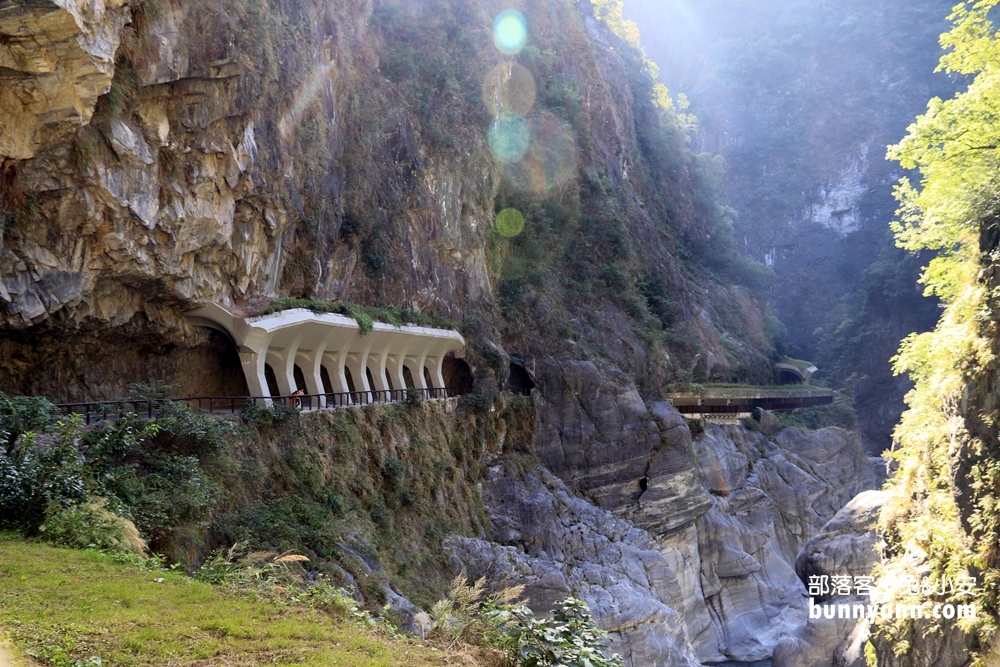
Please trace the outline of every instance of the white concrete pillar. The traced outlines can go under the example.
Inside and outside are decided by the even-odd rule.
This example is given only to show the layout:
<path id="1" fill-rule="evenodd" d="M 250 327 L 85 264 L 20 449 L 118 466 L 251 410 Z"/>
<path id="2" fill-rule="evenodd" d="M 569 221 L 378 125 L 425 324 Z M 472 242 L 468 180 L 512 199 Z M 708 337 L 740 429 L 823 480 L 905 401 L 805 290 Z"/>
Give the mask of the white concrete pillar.
<path id="1" fill-rule="evenodd" d="M 297 389 L 294 378 L 294 366 L 296 361 L 298 348 L 304 335 L 300 327 L 300 331 L 286 347 L 280 350 L 274 350 L 275 355 L 280 359 L 280 368 L 274 368 L 280 390 L 283 395 L 289 395 Z"/>
<path id="2" fill-rule="evenodd" d="M 389 391 L 389 387 L 386 381 L 386 368 L 388 353 L 388 347 L 368 356 L 368 367 L 371 371 L 376 391 Z M 386 401 L 385 394 L 379 398 Z"/>
<path id="3" fill-rule="evenodd" d="M 248 350 L 239 352 L 241 363 L 247 383 L 250 396 L 255 397 L 263 396 L 267 397 L 265 402 L 270 406 L 270 393 L 268 389 L 264 367 L 265 365 L 265 359 L 263 355 Z"/>
<path id="4" fill-rule="evenodd" d="M 436 357 L 430 358 L 428 360 L 429 364 L 428 368 L 432 383 L 434 384 L 435 388 L 445 388 L 445 384 L 443 376 L 443 368 L 444 354 L 439 353 Z"/>
<path id="5" fill-rule="evenodd" d="M 309 394 L 320 394 L 318 407 L 326 407 L 325 387 L 323 385 L 321 373 L 325 350 L 336 338 L 337 330 L 331 327 L 325 337 L 310 352 L 302 353 L 302 361 L 301 366 Z"/>
<path id="6" fill-rule="evenodd" d="M 328 340 L 323 354 L 320 363 L 326 366 L 331 382 L 331 388 L 334 393 L 346 393 L 350 391 L 345 372 L 346 364 L 352 347 L 358 338 L 356 330 L 334 328 L 332 336 Z M 336 405 L 349 405 L 354 402 L 351 396 L 337 398 Z M 357 376 L 352 369 L 352 378 Z M 360 390 L 360 387 L 356 384 L 355 390 Z"/>
<path id="7" fill-rule="evenodd" d="M 345 343 L 344 347 L 333 354 L 328 353 L 324 356 L 331 362 L 327 366 L 328 370 L 332 370 L 331 377 L 331 382 L 335 392 L 349 392 L 350 388 L 347 381 L 345 369 L 350 349 L 349 344 Z M 350 404 L 354 402 L 353 397 L 348 397 L 344 404 Z M 359 388 L 355 386 L 356 391 Z"/>
<path id="8" fill-rule="evenodd" d="M 400 333 L 394 337 L 387 346 L 387 351 L 391 350 L 392 357 L 388 361 L 388 369 L 394 385 L 396 389 L 404 390 L 406 386 L 403 369 L 407 352 L 413 345 L 415 336 Z M 397 344 L 392 346 L 393 341 Z"/>
<path id="9" fill-rule="evenodd" d="M 428 355 L 434 344 L 433 339 L 424 341 L 416 350 L 416 354 L 410 357 L 408 366 L 409 366 L 414 382 L 414 386 L 420 389 L 428 389 L 424 374 L 424 368 Z"/>
<path id="10" fill-rule="evenodd" d="M 366 364 L 361 363 L 367 360 L 367 354 L 361 353 L 348 355 L 345 361 L 345 366 L 351 373 L 354 383 L 356 392 L 367 392 L 372 391 L 367 379 L 366 368 Z"/>
<path id="11" fill-rule="evenodd" d="M 282 396 L 287 396 L 292 392 L 284 372 L 284 359 L 279 354 L 281 350 L 270 350 L 269 348 L 265 357 L 266 363 L 270 365 L 274 373 L 278 388 L 278 394 Z"/>

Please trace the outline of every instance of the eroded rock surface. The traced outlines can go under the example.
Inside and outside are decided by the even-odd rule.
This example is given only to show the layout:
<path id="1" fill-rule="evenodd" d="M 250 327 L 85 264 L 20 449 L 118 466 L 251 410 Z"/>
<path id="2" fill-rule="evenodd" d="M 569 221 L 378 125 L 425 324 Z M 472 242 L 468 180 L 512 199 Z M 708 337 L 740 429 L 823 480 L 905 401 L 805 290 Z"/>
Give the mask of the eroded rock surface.
<path id="1" fill-rule="evenodd" d="M 648 408 L 631 380 L 621 372 L 598 367 L 592 362 L 546 360 L 536 370 L 538 417 L 535 440 L 541 461 L 576 492 L 584 494 L 600 506 L 634 522 L 639 527 L 661 533 L 689 524 L 711 507 L 713 501 L 696 473 L 696 460 L 689 429 L 680 414 L 666 403 L 655 403 Z"/>
<path id="2" fill-rule="evenodd" d="M 109 91 L 114 73 L 115 54 L 118 49 L 121 29 L 127 20 L 126 0 L 33 0 L 29 2 L 5 2 L 0 5 L 0 164 L 5 157 L 20 159 L 32 158 L 43 143 L 49 145 L 70 135 L 76 128 L 90 122 L 98 97 Z"/>
<path id="3" fill-rule="evenodd" d="M 884 491 L 871 490 L 859 494 L 840 510 L 823 528 L 821 532 L 803 547 L 795 562 L 796 571 L 804 585 L 808 586 L 811 577 L 827 577 L 850 576 L 851 595 L 839 595 L 835 589 L 812 598 L 813 605 L 849 605 L 853 616 L 854 605 L 862 605 L 867 609 L 872 600 L 869 595 L 858 595 L 853 586 L 856 577 L 870 575 L 873 568 L 881 559 L 876 547 L 878 539 L 874 529 L 881 508 L 887 497 Z M 853 618 L 841 618 L 832 619 L 811 617 L 794 633 L 783 639 L 775 649 L 774 667 L 865 667 L 864 645 L 868 638 L 868 625 Z"/>
<path id="4" fill-rule="evenodd" d="M 562 364 L 542 376 L 539 420 L 555 442 L 537 442 L 540 456 L 569 487 L 593 499 L 601 509 L 586 504 L 546 477 L 506 475 L 495 469 L 483 491 L 492 526 L 491 542 L 453 539 L 453 555 L 475 576 L 484 575 L 496 586 L 527 583 L 534 606 L 544 611 L 556 599 L 572 593 L 595 603 L 603 626 L 616 629 L 637 657 L 650 650 L 644 637 L 666 619 L 658 604 L 676 612 L 695 658 L 701 662 L 769 660 L 784 636 L 797 632 L 808 616 L 806 589 L 794 570 L 797 554 L 854 495 L 875 486 L 879 475 L 851 433 L 834 428 L 811 432 L 784 428 L 772 438 L 739 425 L 709 425 L 695 439 L 683 418 L 667 403 L 646 407 L 628 384 L 599 380 L 591 366 Z"/>
<path id="5" fill-rule="evenodd" d="M 694 667 L 699 664 L 685 636 L 683 620 L 675 609 L 682 605 L 681 592 L 675 573 L 646 533 L 569 493 L 563 483 L 542 468 L 536 474 L 510 473 L 498 467 L 491 470 L 483 494 L 490 516 L 494 542 L 451 536 L 445 542 L 459 569 L 474 579 L 484 575 L 494 589 L 523 584 L 529 604 L 537 613 L 548 614 L 554 602 L 574 594 L 588 603 L 599 625 L 617 638 L 612 650 L 625 656 L 632 665 Z"/>

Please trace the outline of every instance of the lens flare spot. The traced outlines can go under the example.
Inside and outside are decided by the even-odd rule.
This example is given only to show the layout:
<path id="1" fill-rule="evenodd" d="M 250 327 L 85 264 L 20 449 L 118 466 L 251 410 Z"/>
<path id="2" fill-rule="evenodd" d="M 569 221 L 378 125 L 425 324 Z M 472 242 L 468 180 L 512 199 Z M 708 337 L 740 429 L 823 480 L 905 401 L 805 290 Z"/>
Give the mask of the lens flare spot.
<path id="1" fill-rule="evenodd" d="M 568 123 L 548 112 L 530 116 L 527 120 L 531 138 L 529 147 L 522 159 L 507 165 L 506 176 L 516 189 L 540 195 L 546 194 L 557 188 L 567 185 L 574 179 L 577 173 L 577 152 L 573 132 Z"/>
<path id="2" fill-rule="evenodd" d="M 523 231 L 525 223 L 524 216 L 516 209 L 512 208 L 508 208 L 501 211 L 497 214 L 495 223 L 498 232 L 503 236 L 508 238 L 517 236 Z"/>
<path id="3" fill-rule="evenodd" d="M 525 117 L 514 114 L 506 113 L 498 116 L 491 123 L 487 137 L 491 148 L 496 156 L 503 162 L 513 162 L 522 158 L 530 146 L 531 140 L 531 130 Z"/>
<path id="4" fill-rule="evenodd" d="M 527 40 L 527 23 L 523 14 L 516 9 L 510 8 L 499 13 L 495 19 L 493 32 L 494 42 L 498 50 L 507 55 L 515 55 L 521 51 Z"/>
<path id="5" fill-rule="evenodd" d="M 487 76 L 482 87 L 483 100 L 490 113 L 495 116 L 505 113 L 511 113 L 519 115 L 527 115 L 533 106 L 536 98 L 536 88 L 534 78 L 526 68 L 516 63 L 503 63 L 492 69 Z"/>

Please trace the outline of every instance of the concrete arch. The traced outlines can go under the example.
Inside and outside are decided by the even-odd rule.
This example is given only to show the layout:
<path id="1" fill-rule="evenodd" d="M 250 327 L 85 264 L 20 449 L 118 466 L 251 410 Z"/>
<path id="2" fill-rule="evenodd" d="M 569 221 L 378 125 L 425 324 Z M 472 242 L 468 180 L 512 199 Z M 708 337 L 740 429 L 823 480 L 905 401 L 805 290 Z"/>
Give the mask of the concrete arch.
<path id="1" fill-rule="evenodd" d="M 249 390 L 252 396 L 270 396 L 264 371 L 265 362 L 273 369 L 281 395 L 290 395 L 296 388 L 294 373 L 296 365 L 301 370 L 308 394 L 325 394 L 322 373 L 324 366 L 335 394 L 348 392 L 347 371 L 355 384 L 355 395 L 337 397 L 338 405 L 371 401 L 371 391 L 388 391 L 387 373 L 395 390 L 405 388 L 404 367 L 408 369 L 416 388 L 445 390 L 443 367 L 445 355 L 465 348 L 465 339 L 457 331 L 415 326 L 396 326 L 379 322 L 374 323 L 373 330 L 362 336 L 356 320 L 341 315 L 293 309 L 259 317 L 243 318 L 216 304 L 207 304 L 188 314 L 190 323 L 221 330 L 231 337 L 237 347 Z M 366 371 L 370 371 L 374 387 L 369 384 Z M 326 406 L 327 396 L 320 400 L 320 407 Z"/>
<path id="2" fill-rule="evenodd" d="M 792 364 L 786 363 L 777 363 L 774 367 L 774 375 L 779 384 L 788 384 L 782 381 L 783 378 L 793 379 L 793 383 L 796 378 L 799 383 L 808 385 L 812 376 L 818 369 L 815 365 L 811 365 L 805 368 Z"/>

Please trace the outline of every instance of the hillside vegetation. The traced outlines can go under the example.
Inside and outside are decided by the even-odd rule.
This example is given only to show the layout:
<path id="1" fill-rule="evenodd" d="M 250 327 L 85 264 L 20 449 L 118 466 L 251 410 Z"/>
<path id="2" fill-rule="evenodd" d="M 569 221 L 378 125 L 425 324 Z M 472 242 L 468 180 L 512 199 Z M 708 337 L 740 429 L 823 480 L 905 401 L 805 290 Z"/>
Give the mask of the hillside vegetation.
<path id="1" fill-rule="evenodd" d="M 215 549 L 241 543 L 251 550 L 295 551 L 310 558 L 312 565 L 374 609 L 382 608 L 392 587 L 427 609 L 447 592 L 451 577 L 440 543 L 448 533 L 474 536 L 484 531 L 483 509 L 475 484 L 485 472 L 484 459 L 517 449 L 528 451 L 533 410 L 529 401 L 507 397 L 492 413 L 481 397 L 468 397 L 450 414 L 442 402 L 413 402 L 301 414 L 293 409 L 247 408 L 236 421 L 198 413 L 181 404 L 168 404 L 152 421 L 131 416 L 87 430 L 78 417 L 56 417 L 46 400 L 0 397 L 0 526 L 74 546 L 121 546 L 107 513 L 132 521 L 152 550 L 194 572 Z"/>
<path id="2" fill-rule="evenodd" d="M 990 16 L 995 0 L 962 3 L 951 16 L 954 28 L 941 38 L 946 50 L 940 69 L 969 77 L 969 86 L 950 100 L 933 99 L 902 141 L 888 153 L 905 168 L 919 170 L 920 182 L 903 179 L 896 191 L 902 207 L 895 229 L 899 246 L 912 251 L 927 249 L 939 253 L 923 270 L 921 281 L 927 294 L 937 296 L 947 305 L 934 332 L 907 337 L 895 362 L 897 371 L 909 373 L 917 385 L 907 397 L 908 408 L 895 434 L 899 444 L 893 455 L 900 468 L 888 487 L 894 495 L 882 514 L 881 527 L 890 560 L 883 568 L 883 577 L 896 578 L 911 574 L 954 580 L 957 576 L 977 576 L 977 601 L 982 612 L 976 620 L 957 627 L 928 627 L 906 620 L 882 624 L 880 653 L 904 661 L 916 652 L 931 655 L 965 632 L 977 665 L 993 664 L 1000 596 L 1000 445 L 998 439 L 1000 396 L 996 383 L 1000 312 L 998 269 L 1000 262 L 1000 183 L 997 179 L 1000 136 L 1000 41 Z M 905 588 L 895 591 L 897 597 L 907 598 Z"/>

